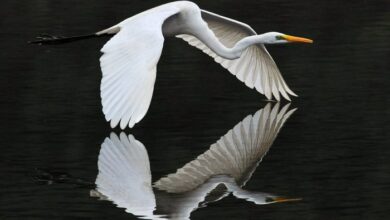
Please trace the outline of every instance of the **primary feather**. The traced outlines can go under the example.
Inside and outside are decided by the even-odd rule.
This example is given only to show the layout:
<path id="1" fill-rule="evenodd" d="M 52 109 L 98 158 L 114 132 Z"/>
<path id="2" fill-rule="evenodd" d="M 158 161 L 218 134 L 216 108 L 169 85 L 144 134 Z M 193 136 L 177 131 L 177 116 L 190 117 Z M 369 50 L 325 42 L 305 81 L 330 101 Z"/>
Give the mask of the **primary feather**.
<path id="1" fill-rule="evenodd" d="M 257 166 L 268 151 L 282 126 L 295 109 L 288 111 L 289 105 L 284 106 L 279 112 L 279 104 L 276 104 L 272 109 L 269 103 L 265 108 L 260 110 L 253 115 L 249 115 L 245 119 L 230 130 L 205 152 L 192 161 L 188 163 L 174 173 L 162 178 L 153 185 L 161 190 L 173 193 L 185 192 L 192 190 L 206 181 L 213 176 L 221 174 L 229 175 L 235 179 L 239 186 L 245 185 L 246 181 L 250 178 Z"/>
<path id="2" fill-rule="evenodd" d="M 118 28 L 119 32 L 106 43 L 101 50 L 103 54 L 100 59 L 100 63 L 103 76 L 101 84 L 101 94 L 103 110 L 107 121 L 111 121 L 111 127 L 116 127 L 120 122 L 120 126 L 123 130 L 126 126 L 132 127 L 144 117 L 149 107 L 152 97 L 156 75 L 156 66 L 158 62 L 162 51 L 164 39 L 161 29 L 164 20 L 170 16 L 177 13 L 179 9 L 175 7 L 171 7 L 164 10 L 151 10 L 139 15 L 128 19 L 111 28 L 112 29 Z"/>
<path id="3" fill-rule="evenodd" d="M 96 191 L 108 199 L 115 202 L 118 207 L 125 208 L 127 212 L 133 213 L 137 215 L 151 215 L 156 205 L 155 196 L 152 189 L 151 180 L 151 176 L 148 153 L 142 143 L 138 141 L 131 135 L 127 136 L 122 132 L 119 137 L 113 133 L 111 133 L 110 138 L 106 138 L 101 147 L 98 162 L 99 173 L 95 182 L 97 187 Z"/>
<path id="4" fill-rule="evenodd" d="M 201 50 L 213 58 L 218 63 L 227 69 L 248 87 L 256 90 L 270 99 L 274 96 L 276 100 L 280 100 L 279 92 L 285 99 L 290 100 L 289 95 L 297 96 L 286 84 L 276 64 L 268 52 L 263 44 L 252 45 L 244 51 L 240 58 L 232 60 L 222 58 L 209 48 L 202 42 L 194 36 L 186 34 L 182 34 L 176 36 L 186 41 L 191 45 Z M 252 35 L 256 35 L 256 32 L 248 25 L 238 21 L 204 10 L 202 10 L 202 18 L 207 22 L 208 26 L 214 33 L 218 40 L 227 47 L 232 48 L 239 40 Z"/>

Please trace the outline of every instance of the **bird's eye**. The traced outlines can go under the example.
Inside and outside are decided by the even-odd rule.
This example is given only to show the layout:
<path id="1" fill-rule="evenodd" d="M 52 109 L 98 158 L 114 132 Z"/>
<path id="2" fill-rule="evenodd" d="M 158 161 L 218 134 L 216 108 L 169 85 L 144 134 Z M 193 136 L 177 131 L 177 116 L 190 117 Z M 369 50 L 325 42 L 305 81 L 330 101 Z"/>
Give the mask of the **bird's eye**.
<path id="1" fill-rule="evenodd" d="M 284 39 L 281 35 L 277 35 L 276 37 L 275 35 L 276 40 L 283 40 Z"/>

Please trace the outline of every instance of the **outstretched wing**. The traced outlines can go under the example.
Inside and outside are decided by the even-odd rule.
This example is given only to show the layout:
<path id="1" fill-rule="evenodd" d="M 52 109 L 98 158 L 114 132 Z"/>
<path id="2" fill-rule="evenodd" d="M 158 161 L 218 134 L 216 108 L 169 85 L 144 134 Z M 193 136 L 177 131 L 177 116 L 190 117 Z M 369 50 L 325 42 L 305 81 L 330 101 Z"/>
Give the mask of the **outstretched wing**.
<path id="1" fill-rule="evenodd" d="M 183 167 L 179 169 L 174 173 L 160 179 L 154 185 L 159 189 L 174 193 L 184 192 L 192 190 L 207 181 L 210 177 L 223 174 L 231 176 L 236 180 L 239 186 L 244 185 L 250 178 L 259 163 L 267 152 L 287 118 L 293 113 L 295 109 L 287 112 L 289 105 L 284 106 L 279 112 L 279 104 L 276 104 L 272 109 L 269 103 L 265 108 L 260 110 L 253 115 L 248 116 L 222 137 L 205 152 L 192 161 L 188 163 Z"/>
<path id="2" fill-rule="evenodd" d="M 119 30 L 119 32 L 105 44 L 101 50 L 104 54 L 100 57 L 100 63 L 103 76 L 101 83 L 101 94 L 103 110 L 107 121 L 111 121 L 111 127 L 116 127 L 120 122 L 120 126 L 123 130 L 127 126 L 132 127 L 144 117 L 149 107 L 153 92 L 156 75 L 156 66 L 158 62 L 162 51 L 164 39 L 162 32 L 162 23 L 169 17 L 179 12 L 179 9 L 175 7 L 165 7 L 163 11 L 156 8 L 130 18 L 109 29 L 104 31 L 108 33 L 112 30 Z"/>
<path id="3" fill-rule="evenodd" d="M 105 139 L 101 147 L 101 148 L 98 160 L 98 166 L 99 172 L 95 182 L 97 191 L 105 198 L 111 201 L 121 208 L 126 208 L 126 211 L 138 215 L 147 216 L 152 214 L 156 204 L 155 198 L 151 184 L 151 175 L 148 155 L 146 150 L 142 143 L 138 141 L 131 135 L 127 136 L 122 132 L 119 139 L 116 134 L 111 133 L 110 137 Z"/>
<path id="4" fill-rule="evenodd" d="M 280 100 L 279 92 L 285 99 L 290 100 L 289 95 L 297 96 L 286 84 L 276 64 L 266 49 L 264 45 L 253 45 L 247 48 L 242 54 L 240 58 L 234 60 L 230 60 L 220 57 L 194 36 L 185 34 L 176 36 L 188 42 L 191 45 L 196 47 L 215 59 L 214 60 L 227 69 L 241 81 L 251 88 L 256 88 L 256 90 L 271 100 L 273 95 L 278 100 Z M 231 48 L 241 39 L 248 36 L 254 35 L 257 33 L 249 26 L 241 22 L 225 17 L 203 10 L 202 11 L 202 17 L 219 40 L 223 44 L 227 47 Z"/>

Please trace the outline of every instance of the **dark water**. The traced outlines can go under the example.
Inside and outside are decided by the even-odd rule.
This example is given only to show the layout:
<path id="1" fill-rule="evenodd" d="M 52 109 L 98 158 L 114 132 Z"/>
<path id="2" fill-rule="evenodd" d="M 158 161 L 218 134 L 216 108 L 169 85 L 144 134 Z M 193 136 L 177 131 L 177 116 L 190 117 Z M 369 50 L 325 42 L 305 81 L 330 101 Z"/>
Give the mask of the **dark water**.
<path id="1" fill-rule="evenodd" d="M 260 206 L 230 195 L 191 213 L 191 219 L 384 219 L 390 215 L 390 197 L 389 98 L 390 1 L 198 1 L 200 7 L 249 23 L 257 32 L 276 31 L 313 38 L 314 45 L 284 45 L 268 47 L 289 85 L 300 97 L 293 100 L 290 108 L 299 108 L 285 124 L 270 150 L 244 188 L 249 190 L 272 193 L 289 197 L 300 197 L 301 201 Z M 107 201 L 100 201 L 89 195 L 97 174 L 97 162 L 101 143 L 112 132 L 101 111 L 99 89 L 101 75 L 98 62 L 99 50 L 104 43 L 101 39 L 60 46 L 42 47 L 27 45 L 26 42 L 42 32 L 69 35 L 93 32 L 110 26 L 125 18 L 163 2 L 159 1 L 50 1 L 46 0 L 26 1 L 4 0 L 0 12 L 0 90 L 1 94 L 0 185 L 0 219 L 135 219 L 135 217 Z M 133 129 L 124 131 L 143 143 L 148 151 L 153 182 L 183 166 L 205 151 L 223 135 L 248 115 L 254 113 L 265 106 L 264 97 L 249 89 L 208 57 L 178 39 L 168 39 L 159 65 L 154 96 L 147 116 Z"/>

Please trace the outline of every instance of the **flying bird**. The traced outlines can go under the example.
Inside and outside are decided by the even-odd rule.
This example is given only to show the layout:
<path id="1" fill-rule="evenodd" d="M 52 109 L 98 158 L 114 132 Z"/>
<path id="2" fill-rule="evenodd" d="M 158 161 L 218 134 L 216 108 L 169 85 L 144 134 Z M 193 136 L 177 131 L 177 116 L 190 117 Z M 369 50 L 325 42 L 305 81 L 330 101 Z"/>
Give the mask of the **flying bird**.
<path id="1" fill-rule="evenodd" d="M 199 8 L 195 3 L 187 1 L 176 1 L 153 8 L 131 17 L 109 28 L 87 35 L 68 37 L 59 37 L 44 35 L 37 40 L 29 43 L 42 44 L 58 44 L 71 42 L 84 39 L 108 36 L 113 36 L 101 49 L 102 55 L 100 59 L 100 64 L 103 75 L 100 88 L 103 110 L 106 119 L 114 129 L 119 123 L 121 128 L 132 127 L 144 117 L 150 105 L 156 77 L 156 67 L 162 52 L 165 37 L 177 36 L 210 56 L 249 87 L 254 88 L 269 99 L 274 98 L 279 101 L 281 96 L 290 101 L 290 95 L 297 96 L 286 84 L 276 64 L 266 49 L 264 44 L 281 44 L 293 42 L 312 43 L 310 39 L 292 36 L 277 32 L 269 32 L 259 35 L 248 25 L 239 21 L 216 14 Z"/>
<path id="2" fill-rule="evenodd" d="M 243 189 L 268 151 L 280 130 L 285 122 L 295 110 L 288 110 L 289 105 L 284 106 L 280 111 L 278 103 L 272 108 L 269 102 L 266 107 L 258 111 L 253 115 L 249 115 L 223 136 L 205 152 L 186 164 L 175 172 L 159 179 L 153 185 L 148 153 L 144 145 L 133 137 L 122 132 L 119 137 L 114 133 L 107 137 L 102 144 L 98 160 L 98 168 L 99 172 L 95 182 L 97 188 L 91 191 L 90 196 L 111 201 L 121 208 L 125 208 L 127 212 L 147 219 L 189 219 L 192 212 L 199 208 L 205 207 L 207 204 L 218 201 L 230 194 L 239 199 L 243 199 L 258 205 L 299 200 L 300 199 L 280 197 L 274 194 Z"/>

